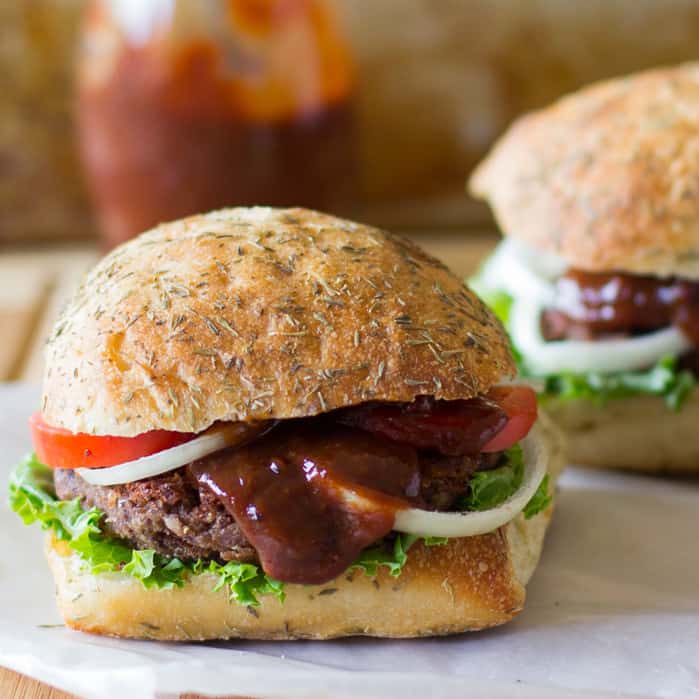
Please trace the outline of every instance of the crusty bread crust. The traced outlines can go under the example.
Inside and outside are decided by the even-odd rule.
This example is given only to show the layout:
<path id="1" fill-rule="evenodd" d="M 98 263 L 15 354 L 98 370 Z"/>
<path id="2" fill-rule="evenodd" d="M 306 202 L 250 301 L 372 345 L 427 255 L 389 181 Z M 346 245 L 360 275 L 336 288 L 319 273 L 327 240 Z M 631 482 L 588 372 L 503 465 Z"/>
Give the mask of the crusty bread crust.
<path id="1" fill-rule="evenodd" d="M 547 410 L 566 435 L 570 462 L 586 466 L 653 472 L 693 474 L 699 473 L 699 441 L 693 438 L 699 423 L 699 389 L 695 389 L 678 412 L 669 409 L 660 397 L 642 396 L 610 401 L 602 406 L 585 400 L 565 401 L 552 401 L 547 404 Z"/>
<path id="2" fill-rule="evenodd" d="M 425 548 L 420 542 L 411 549 L 408 563 L 399 578 L 393 578 L 383 569 L 376 578 L 369 578 L 360 571 L 352 571 L 322 586 L 285 585 L 286 600 L 282 603 L 271 597 L 262 597 L 258 608 L 247 608 L 229 601 L 226 590 L 211 592 L 217 579 L 207 574 L 196 575 L 184 588 L 166 591 L 145 589 L 135 580 L 117 574 L 93 576 L 80 570 L 76 556 L 64 556 L 59 542 L 51 542 L 47 554 L 57 589 L 59 606 L 67 624 L 75 629 L 106 635 L 163 640 L 202 640 L 240 637 L 266 639 L 330 638 L 354 635 L 401 637 L 445 634 L 488 627 L 506 622 L 522 609 L 525 588 L 514 576 L 504 534 L 500 532 L 480 537 L 456 540 L 446 546 Z"/>
<path id="3" fill-rule="evenodd" d="M 213 212 L 160 226 L 113 251 L 90 273 L 59 320 L 47 348 L 42 411 L 47 422 L 77 432 L 130 436 L 154 429 L 199 432 L 218 420 L 236 421 L 307 416 L 371 400 L 411 401 L 420 393 L 451 400 L 476 396 L 515 371 L 506 335 L 489 310 L 446 267 L 408 241 L 370 227 L 304 209 L 237 208 Z"/>
<path id="4" fill-rule="evenodd" d="M 260 597 L 260 607 L 248 608 L 229 601 L 227 591 L 212 592 L 216 579 L 207 573 L 192 577 L 182 588 L 170 590 L 144 589 L 138 581 L 119 573 L 93 575 L 81 569 L 79 558 L 63 543 L 49 536 L 45 552 L 55 581 L 59 608 L 67 624 L 76 629 L 104 635 L 177 641 L 237 638 L 282 639 L 312 638 L 321 639 L 355 635 L 390 637 L 409 637 L 449 634 L 486 628 L 508 622 L 523 608 L 526 586 L 538 562 L 553 507 L 528 520 L 521 515 L 501 529 L 485 535 L 451 540 L 447 545 L 426 547 L 420 541 L 411 548 L 406 566 L 397 579 L 382 568 L 374 579 L 355 569 L 322 586 L 285 585 L 287 597 L 283 604 L 270 597 Z M 566 460 L 561 433 L 542 415 L 537 428 L 552 480 L 551 491 Z"/>
<path id="5" fill-rule="evenodd" d="M 696 176 L 699 169 L 699 63 L 690 63 L 673 68 L 653 70 L 593 85 L 561 100 L 546 109 L 524 116 L 515 122 L 473 174 L 469 184 L 473 194 L 488 200 L 505 235 L 513 236 L 563 257 L 572 266 L 592 271 L 620 270 L 632 273 L 699 279 L 699 187 Z"/>

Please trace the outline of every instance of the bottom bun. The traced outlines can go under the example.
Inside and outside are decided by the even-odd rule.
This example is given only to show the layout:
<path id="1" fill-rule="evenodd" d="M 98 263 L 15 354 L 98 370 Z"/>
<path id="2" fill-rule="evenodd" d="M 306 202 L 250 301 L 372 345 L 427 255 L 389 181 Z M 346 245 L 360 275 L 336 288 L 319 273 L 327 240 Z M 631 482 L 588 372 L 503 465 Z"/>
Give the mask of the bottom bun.
<path id="1" fill-rule="evenodd" d="M 661 397 L 640 396 L 608 401 L 604 406 L 585 400 L 548 401 L 546 407 L 551 416 L 564 432 L 568 443 L 568 453 L 571 463 L 587 466 L 653 472 L 684 473 L 699 473 L 699 437 L 695 439 L 699 416 L 699 389 L 695 389 L 677 412 L 670 410 Z"/>
<path id="2" fill-rule="evenodd" d="M 449 634 L 492 627 L 510 621 L 524 606 L 525 586 L 537 565 L 553 506 L 528 520 L 521 515 L 495 532 L 484 535 L 450 540 L 446 545 L 427 547 L 420 541 L 410 549 L 407 563 L 397 579 L 382 568 L 376 577 L 369 577 L 359 570 L 350 571 L 321 586 L 285 585 L 286 599 L 282 604 L 274 597 L 260 597 L 260 607 L 245 607 L 229 600 L 227 590 L 212 591 L 217 579 L 206 572 L 192 577 L 183 587 L 170 590 L 146 589 L 136 580 L 120 573 L 93 575 L 81 568 L 80 560 L 65 544 L 50 537 L 47 543 L 47 557 L 55 580 L 59 607 L 67 624 L 72 628 L 104 635 L 174 641 L 184 641 L 238 638 L 263 639 L 326 639 L 344 636 L 412 637 Z M 560 435 L 543 416 L 536 428 L 548 457 L 552 489 L 565 462 Z"/>

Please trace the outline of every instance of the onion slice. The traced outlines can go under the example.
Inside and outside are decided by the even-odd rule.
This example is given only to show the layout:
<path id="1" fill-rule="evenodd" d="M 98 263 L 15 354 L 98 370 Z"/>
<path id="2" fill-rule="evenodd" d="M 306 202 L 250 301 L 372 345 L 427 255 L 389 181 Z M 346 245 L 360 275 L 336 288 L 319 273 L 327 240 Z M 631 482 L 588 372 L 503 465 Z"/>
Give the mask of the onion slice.
<path id="1" fill-rule="evenodd" d="M 551 305 L 555 302 L 556 292 L 553 282 L 565 270 L 566 264 L 559 258 L 533 250 L 524 244 L 513 239 L 507 239 L 500 243 L 492 254 L 484 264 L 476 280 L 476 287 L 480 284 L 486 289 L 504 291 L 514 298 L 529 298 L 538 300 L 547 305 Z"/>
<path id="2" fill-rule="evenodd" d="M 546 341 L 541 332 L 541 314 L 546 307 L 556 307 L 557 297 L 554 281 L 566 268 L 565 262 L 558 257 L 538 251 L 514 239 L 507 239 L 501 243 L 483 267 L 477 281 L 484 289 L 505 291 L 513 298 L 508 324 L 508 330 L 516 347 L 521 353 L 528 370 L 533 374 L 543 376 L 567 371 L 613 373 L 647 368 L 666 355 L 676 356 L 691 348 L 691 343 L 678 327 L 670 327 L 636 337 L 619 339 L 582 341 L 576 340 Z"/>
<path id="3" fill-rule="evenodd" d="M 567 371 L 604 373 L 642 369 L 652 365 L 663 357 L 669 355 L 676 356 L 691 348 L 691 342 L 677 327 L 670 327 L 636 337 L 611 340 L 596 340 L 592 341 L 572 340 L 546 341 L 541 333 L 540 322 L 543 305 L 540 301 L 534 299 L 516 298 L 510 312 L 509 329 L 513 342 L 521 353 L 528 369 L 535 374 L 544 375 Z"/>
<path id="4" fill-rule="evenodd" d="M 435 512 L 412 508 L 398 511 L 396 515 L 393 529 L 400 532 L 423 536 L 448 537 L 469 537 L 491 532 L 513 520 L 524 508 L 533 496 L 546 474 L 548 457 L 544 441 L 541 437 L 541 427 L 535 424 L 529 434 L 521 443 L 524 459 L 524 473 L 520 488 L 509 498 L 498 506 L 490 510 L 474 512 Z"/>
<path id="5" fill-rule="evenodd" d="M 266 421 L 254 423 L 233 422 L 214 426 L 194 439 L 177 446 L 128 462 L 115 466 L 97 469 L 79 468 L 75 470 L 87 482 L 93 485 L 107 486 L 127 483 L 162 474 L 180 467 L 224 448 L 239 445 L 258 436 L 269 427 L 270 423 Z"/>

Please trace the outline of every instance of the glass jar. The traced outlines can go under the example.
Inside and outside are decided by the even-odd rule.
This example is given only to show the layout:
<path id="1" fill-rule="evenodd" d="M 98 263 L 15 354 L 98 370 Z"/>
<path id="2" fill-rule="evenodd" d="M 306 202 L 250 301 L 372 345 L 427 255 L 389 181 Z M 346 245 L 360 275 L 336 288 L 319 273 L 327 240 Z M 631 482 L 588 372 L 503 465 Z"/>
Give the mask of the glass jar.
<path id="1" fill-rule="evenodd" d="M 353 123 L 353 63 L 332 7 L 323 0 L 94 0 L 86 9 L 78 71 L 78 120 L 82 158 L 107 248 L 158 223 L 224 206 L 245 205 L 303 205 L 340 213 L 352 208 L 355 197 L 355 147 Z"/>

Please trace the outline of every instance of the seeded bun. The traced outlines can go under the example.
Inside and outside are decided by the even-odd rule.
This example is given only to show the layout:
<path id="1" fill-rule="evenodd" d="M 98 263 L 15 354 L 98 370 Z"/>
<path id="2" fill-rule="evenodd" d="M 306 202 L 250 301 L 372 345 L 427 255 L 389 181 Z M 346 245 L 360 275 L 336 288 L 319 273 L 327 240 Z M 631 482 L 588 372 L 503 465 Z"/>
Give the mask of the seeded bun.
<path id="1" fill-rule="evenodd" d="M 227 590 L 211 591 L 218 580 L 208 574 L 195 575 L 183 587 L 170 590 L 144 589 L 138 581 L 119 573 L 94 575 L 80 568 L 80 560 L 63 542 L 48 537 L 46 553 L 55 582 L 59 607 L 67 625 L 78 630 L 105 635 L 173 641 L 223 639 L 240 637 L 277 640 L 307 638 L 322 639 L 355 635 L 390 637 L 410 637 L 449 634 L 482 629 L 508 622 L 524 608 L 525 588 L 538 562 L 553 506 L 528 520 L 521 515 L 495 532 L 484 535 L 450 540 L 447 545 L 426 547 L 420 541 L 410 549 L 407 563 L 397 579 L 382 568 L 374 579 L 355 569 L 322 586 L 285 585 L 286 598 L 283 604 L 273 597 L 262 597 L 258 608 L 247 608 L 229 600 Z M 543 415 L 532 431 L 547 457 L 551 493 L 564 463 L 564 452 L 560 434 Z"/>
<path id="2" fill-rule="evenodd" d="M 216 421 L 241 421 L 308 416 L 368 401 L 410 401 L 422 393 L 445 399 L 472 398 L 515 372 L 504 330 L 484 305 L 446 267 L 411 243 L 374 228 L 304 209 L 234 208 L 163 224 L 118 248 L 100 262 L 87 277 L 57 323 L 47 348 L 42 410 L 46 422 L 76 432 L 129 436 L 155 429 L 200 432 Z"/>
<path id="3" fill-rule="evenodd" d="M 587 466 L 659 473 L 684 474 L 699 474 L 699 441 L 692 439 L 699 421 L 699 389 L 694 389 L 679 411 L 671 411 L 660 396 L 639 396 L 612 400 L 603 406 L 584 400 L 550 400 L 546 408 L 566 435 L 570 462 Z"/>
<path id="4" fill-rule="evenodd" d="M 699 62 L 668 69 L 654 70 L 593 85 L 516 121 L 476 170 L 469 183 L 473 195 L 488 200 L 505 235 L 516 237 L 538 248 L 560 255 L 572 266 L 594 272 L 614 270 L 657 276 L 675 275 L 699 280 Z"/>

